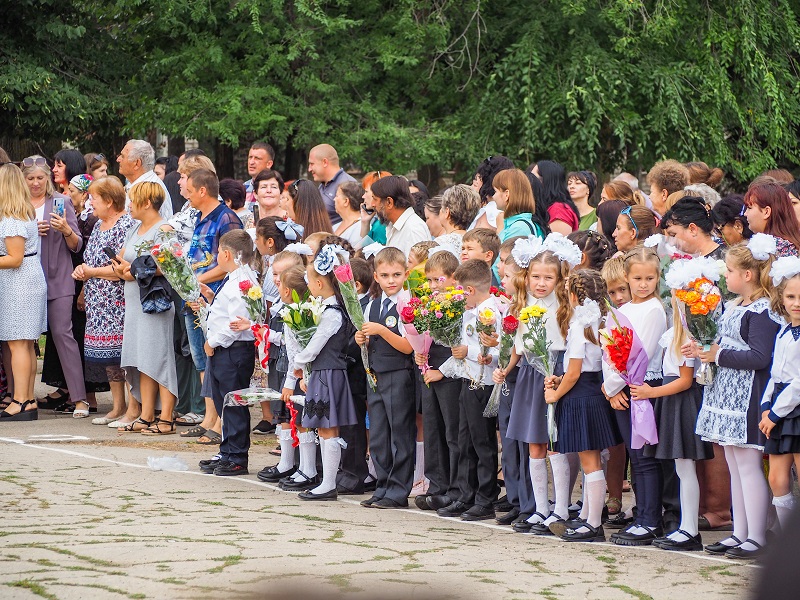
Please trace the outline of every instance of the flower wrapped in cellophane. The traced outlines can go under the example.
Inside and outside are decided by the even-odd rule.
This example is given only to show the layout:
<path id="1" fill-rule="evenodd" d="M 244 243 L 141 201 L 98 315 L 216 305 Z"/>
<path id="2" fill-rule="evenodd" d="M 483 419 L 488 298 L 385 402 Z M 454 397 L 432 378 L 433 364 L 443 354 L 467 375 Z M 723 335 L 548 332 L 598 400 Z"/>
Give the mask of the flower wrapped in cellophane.
<path id="1" fill-rule="evenodd" d="M 519 320 L 512 315 L 508 315 L 502 319 L 502 332 L 500 336 L 498 363 L 498 368 L 505 369 L 509 365 L 519 324 Z M 505 381 L 500 385 L 495 385 L 486 407 L 483 413 L 484 417 L 497 417 L 501 395 L 508 395 L 508 387 Z"/>
<path id="2" fill-rule="evenodd" d="M 490 336 L 496 333 L 496 325 L 498 317 L 498 311 L 490 307 L 486 307 L 478 312 L 476 322 L 476 332 L 479 334 L 483 333 L 485 335 Z M 483 381 L 486 365 L 482 364 L 477 380 L 472 384 L 476 387 L 483 388 Z M 489 347 L 481 343 L 480 346 L 480 353 L 483 357 L 488 354 Z"/>
<path id="3" fill-rule="evenodd" d="M 318 297 L 310 297 L 310 299 L 301 299 L 295 290 L 292 290 L 292 302 L 285 305 L 280 311 L 281 318 L 292 336 L 297 342 L 301 349 L 305 349 L 316 331 L 319 325 L 324 307 L 322 299 Z M 306 377 L 309 373 L 308 370 L 311 365 L 306 365 Z"/>
<path id="4" fill-rule="evenodd" d="M 718 321 L 723 309 L 723 293 L 718 284 L 723 280 L 719 261 L 702 257 L 675 261 L 670 267 L 666 277 L 667 285 L 674 289 L 678 308 L 681 312 L 681 317 L 690 336 L 707 352 L 718 337 Z M 713 381 L 714 371 L 712 366 L 707 363 L 701 363 L 697 371 L 696 380 L 702 385 L 708 385 Z"/>
<path id="5" fill-rule="evenodd" d="M 397 305 L 400 322 L 404 329 L 406 337 L 416 354 L 428 355 L 433 340 L 429 331 L 430 315 L 424 304 L 429 300 L 427 295 L 409 297 L 409 292 L 403 291 L 398 298 Z M 427 359 L 419 368 L 423 376 L 430 368 Z"/>

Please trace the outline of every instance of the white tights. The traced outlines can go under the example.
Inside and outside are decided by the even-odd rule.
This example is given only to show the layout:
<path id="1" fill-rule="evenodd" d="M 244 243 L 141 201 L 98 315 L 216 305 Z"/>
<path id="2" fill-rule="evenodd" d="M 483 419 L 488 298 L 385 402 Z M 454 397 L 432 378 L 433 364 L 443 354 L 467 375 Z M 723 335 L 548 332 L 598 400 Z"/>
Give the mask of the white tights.
<path id="1" fill-rule="evenodd" d="M 767 519 L 770 505 L 768 484 L 763 471 L 763 452 L 757 449 L 734 446 L 723 446 L 730 473 L 734 526 L 733 535 L 743 542 L 748 539 L 764 545 L 766 537 Z M 744 543 L 740 547 L 745 550 L 756 550 L 755 545 Z M 722 542 L 727 544 L 729 539 Z"/>

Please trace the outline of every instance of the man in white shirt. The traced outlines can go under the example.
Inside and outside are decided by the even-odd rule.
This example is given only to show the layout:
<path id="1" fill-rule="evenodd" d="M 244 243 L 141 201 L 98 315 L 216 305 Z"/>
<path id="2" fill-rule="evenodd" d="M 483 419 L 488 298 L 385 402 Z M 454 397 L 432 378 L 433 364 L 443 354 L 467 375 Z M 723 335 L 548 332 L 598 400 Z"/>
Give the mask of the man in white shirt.
<path id="1" fill-rule="evenodd" d="M 133 185 L 143 182 L 154 182 L 161 186 L 165 194 L 165 199 L 159 211 L 163 219 L 168 220 L 173 214 L 171 197 L 164 183 L 154 171 L 155 161 L 155 151 L 147 141 L 134 139 L 127 142 L 117 159 L 120 174 L 124 176 L 128 182 L 125 187 L 127 193 Z"/>
<path id="2" fill-rule="evenodd" d="M 432 240 L 431 235 L 426 224 L 416 213 L 413 207 L 414 201 L 410 193 L 408 182 L 404 177 L 396 176 L 386 176 L 373 183 L 371 190 L 375 200 L 375 207 L 378 218 L 386 226 L 387 246 L 395 247 L 401 250 L 407 257 L 412 246 L 419 242 Z"/>

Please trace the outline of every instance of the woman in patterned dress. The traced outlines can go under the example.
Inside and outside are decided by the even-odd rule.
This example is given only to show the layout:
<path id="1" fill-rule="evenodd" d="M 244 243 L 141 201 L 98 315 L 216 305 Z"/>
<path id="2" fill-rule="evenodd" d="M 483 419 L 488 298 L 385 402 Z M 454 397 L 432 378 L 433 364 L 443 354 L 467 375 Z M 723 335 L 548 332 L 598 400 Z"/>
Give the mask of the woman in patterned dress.
<path id="1" fill-rule="evenodd" d="M 113 402 L 112 410 L 105 416 L 94 419 L 93 424 L 105 425 L 121 417 L 126 413 L 125 392 L 125 373 L 120 367 L 125 308 L 124 283 L 113 272 L 111 260 L 104 250 L 109 247 L 116 256 L 122 248 L 128 231 L 135 223 L 125 210 L 126 197 L 124 188 L 116 177 L 108 177 L 92 183 L 89 189 L 92 199 L 94 215 L 99 219 L 90 236 L 84 254 L 85 263 L 76 267 L 73 277 L 77 280 L 86 282 L 83 289 L 86 314 L 86 328 L 84 341 L 85 375 L 87 381 L 109 381 Z"/>

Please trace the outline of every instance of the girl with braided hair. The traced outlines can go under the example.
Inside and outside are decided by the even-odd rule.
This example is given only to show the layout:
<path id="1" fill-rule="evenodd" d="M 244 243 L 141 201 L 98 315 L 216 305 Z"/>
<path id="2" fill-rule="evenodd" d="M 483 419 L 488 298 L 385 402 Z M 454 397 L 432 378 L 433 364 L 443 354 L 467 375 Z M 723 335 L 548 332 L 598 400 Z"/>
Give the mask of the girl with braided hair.
<path id="1" fill-rule="evenodd" d="M 604 235 L 592 230 L 580 230 L 569 234 L 568 239 L 575 243 L 581 251 L 583 255 L 582 261 L 577 267 L 581 269 L 592 269 L 597 271 L 601 271 L 605 263 L 615 252 L 614 247 Z"/>
<path id="2" fill-rule="evenodd" d="M 545 381 L 545 401 L 549 404 L 556 403 L 556 421 L 558 429 L 558 450 L 563 453 L 577 452 L 585 475 L 585 498 L 581 517 L 568 522 L 555 522 L 550 525 L 551 531 L 566 541 L 606 541 L 601 522 L 606 488 L 606 482 L 601 463 L 601 450 L 617 445 L 621 440 L 613 412 L 601 391 L 602 377 L 602 352 L 599 342 L 599 327 L 607 312 L 607 295 L 605 282 L 597 271 L 579 268 L 568 277 L 566 287 L 569 297 L 569 310 L 559 318 L 559 324 L 568 326 L 564 362 L 566 370 L 563 376 L 548 377 Z"/>

